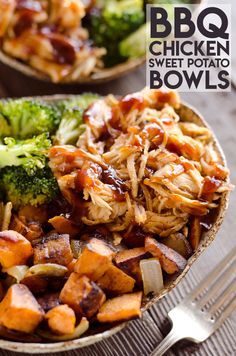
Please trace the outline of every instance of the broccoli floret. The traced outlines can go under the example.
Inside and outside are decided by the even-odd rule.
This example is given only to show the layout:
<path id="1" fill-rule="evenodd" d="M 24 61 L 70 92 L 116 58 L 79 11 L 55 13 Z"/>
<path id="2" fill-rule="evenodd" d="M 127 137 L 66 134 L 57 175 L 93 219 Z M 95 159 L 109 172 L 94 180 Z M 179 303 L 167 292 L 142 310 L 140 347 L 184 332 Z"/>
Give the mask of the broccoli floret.
<path id="1" fill-rule="evenodd" d="M 67 144 L 75 144 L 79 136 L 83 131 L 80 126 L 82 122 L 83 111 L 93 102 L 99 98 L 98 94 L 86 93 L 82 95 L 76 96 L 68 100 L 65 100 L 58 103 L 58 107 L 61 112 L 61 121 L 58 129 L 55 135 L 54 140 L 54 144 L 58 144 L 62 145 Z"/>
<path id="2" fill-rule="evenodd" d="M 82 122 L 82 111 L 79 109 L 75 108 L 71 108 L 64 111 L 59 127 L 55 135 L 54 140 L 54 144 L 60 145 L 71 144 L 75 144 L 78 139 L 79 136 L 82 131 L 80 127 L 80 126 Z"/>
<path id="3" fill-rule="evenodd" d="M 85 93 L 83 94 L 74 96 L 69 99 L 59 101 L 57 104 L 57 106 L 61 114 L 63 115 L 63 112 L 68 109 L 72 109 L 76 108 L 82 110 L 82 111 L 86 109 L 89 105 L 100 98 L 101 97 L 97 94 L 91 93 Z"/>
<path id="4" fill-rule="evenodd" d="M 12 99 L 0 102 L 0 113 L 4 116 L 8 123 L 11 129 L 10 136 L 17 138 L 23 139 L 31 137 L 46 132 L 50 134 L 54 133 L 59 124 L 60 120 L 60 116 L 57 108 L 37 100 L 17 99 L 15 100 Z"/>
<path id="5" fill-rule="evenodd" d="M 0 168 L 7 166 L 21 166 L 28 172 L 26 173 L 32 174 L 36 169 L 45 167 L 46 157 L 46 151 L 51 145 L 51 141 L 47 138 L 47 134 L 42 134 L 33 138 L 25 140 L 17 141 L 14 138 L 8 137 L 4 139 L 4 143 L 0 145 Z"/>
<path id="6" fill-rule="evenodd" d="M 145 23 L 147 24 L 144 24 L 136 31 L 120 42 L 119 47 L 120 53 L 123 57 L 134 58 L 138 58 L 145 55 L 146 51 L 146 42 L 147 34 L 149 23 Z"/>
<path id="7" fill-rule="evenodd" d="M 4 116 L 0 114 L 0 138 L 5 138 L 3 137 L 10 136 L 11 134 L 11 128 L 7 120 Z"/>
<path id="8" fill-rule="evenodd" d="M 119 51 L 119 42 L 125 38 L 140 27 L 144 22 L 143 0 L 113 0 L 107 1 L 102 9 L 92 9 L 90 16 L 90 35 L 96 45 L 107 49 L 107 54 L 104 58 L 106 66 L 112 66 L 124 60 Z"/>
<path id="9" fill-rule="evenodd" d="M 53 175 L 49 167 L 48 166 L 42 169 L 38 169 L 34 174 L 28 174 L 22 166 L 17 167 L 6 167 L 0 170 L 0 189 L 3 193 L 5 197 L 5 201 L 11 201 L 15 209 L 17 209 L 21 206 L 30 205 L 35 206 L 43 204 L 48 203 L 52 200 L 59 194 L 59 190 L 56 178 Z"/>

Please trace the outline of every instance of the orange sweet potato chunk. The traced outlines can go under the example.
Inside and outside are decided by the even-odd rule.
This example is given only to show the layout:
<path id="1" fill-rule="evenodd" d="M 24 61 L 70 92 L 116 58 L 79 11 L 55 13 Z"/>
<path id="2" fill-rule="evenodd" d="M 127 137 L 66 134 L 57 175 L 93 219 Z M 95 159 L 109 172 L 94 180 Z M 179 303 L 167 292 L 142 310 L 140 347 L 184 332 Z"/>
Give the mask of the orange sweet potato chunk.
<path id="1" fill-rule="evenodd" d="M 91 280 L 95 281 L 101 277 L 104 274 L 111 264 L 112 259 L 114 252 L 107 244 L 107 243 L 101 240 L 96 238 L 92 238 L 83 250 L 75 265 L 74 271 L 80 275 L 84 275 L 88 276 Z"/>
<path id="2" fill-rule="evenodd" d="M 111 265 L 107 270 L 104 275 L 97 280 L 98 285 L 105 291 L 114 294 L 123 294 L 127 293 L 132 292 L 135 284 L 135 280 L 120 269 L 113 265 Z"/>
<path id="3" fill-rule="evenodd" d="M 9 329 L 27 333 L 31 333 L 35 331 L 39 324 L 42 320 L 44 316 L 44 312 L 32 294 L 26 286 L 21 284 L 13 284 L 8 290 L 3 300 L 0 304 L 0 323 L 4 326 Z"/>
<path id="4" fill-rule="evenodd" d="M 73 256 L 70 244 L 70 239 L 68 234 L 56 234 L 56 233 L 42 239 L 42 240 L 35 245 L 34 250 L 34 264 L 51 263 L 55 263 L 60 264 L 65 266 L 69 264 L 73 260 Z"/>
<path id="5" fill-rule="evenodd" d="M 186 265 L 187 261 L 185 261 L 187 260 L 174 250 L 159 242 L 153 238 L 149 237 L 148 236 L 145 240 L 145 247 L 146 251 L 150 252 L 155 257 L 159 259 L 161 266 L 166 273 L 171 274 L 182 271 Z"/>
<path id="6" fill-rule="evenodd" d="M 73 333 L 75 329 L 76 317 L 74 311 L 69 306 L 65 305 L 60 305 L 55 307 L 48 312 L 47 313 L 45 317 L 48 321 L 48 325 L 51 331 L 56 334 L 60 335 L 71 334 Z"/>
<path id="7" fill-rule="evenodd" d="M 100 309 L 98 315 L 97 313 L 97 318 L 99 322 L 105 322 L 103 323 L 112 322 L 127 320 L 141 316 L 141 308 L 142 292 L 137 292 L 130 294 L 125 294 L 121 296 L 111 299 L 107 300 Z"/>
<path id="8" fill-rule="evenodd" d="M 60 294 L 60 299 L 62 303 L 67 304 L 78 314 L 81 316 L 85 316 L 89 318 L 96 314 L 101 305 L 105 302 L 105 295 L 101 289 L 92 281 L 90 281 L 88 277 L 79 275 L 73 272 L 70 276 L 63 288 Z"/>
<path id="9" fill-rule="evenodd" d="M 0 232 L 0 262 L 3 268 L 9 268 L 16 265 L 22 265 L 27 264 L 27 260 L 33 255 L 33 249 L 29 241 L 23 236 L 17 232 L 12 230 L 9 230 Z"/>
<path id="10" fill-rule="evenodd" d="M 66 217 L 59 215 L 61 216 L 56 216 L 50 219 L 49 220 L 48 222 L 52 225 L 57 232 L 63 234 L 69 234 L 70 236 L 74 236 L 78 234 L 80 232 L 80 228 Z"/>
<path id="11" fill-rule="evenodd" d="M 190 229 L 189 240 L 192 247 L 194 251 L 196 251 L 199 245 L 201 237 L 202 231 L 201 225 L 200 223 L 201 221 L 199 217 L 193 216 L 190 222 Z"/>
<path id="12" fill-rule="evenodd" d="M 142 279 L 140 267 L 140 262 L 142 259 L 146 259 L 150 257 L 151 256 L 149 252 L 145 251 L 146 250 L 142 247 L 138 247 L 132 249 L 122 250 L 117 253 L 114 260 L 115 260 L 116 265 L 126 273 L 135 278 L 138 283 L 141 283 Z"/>

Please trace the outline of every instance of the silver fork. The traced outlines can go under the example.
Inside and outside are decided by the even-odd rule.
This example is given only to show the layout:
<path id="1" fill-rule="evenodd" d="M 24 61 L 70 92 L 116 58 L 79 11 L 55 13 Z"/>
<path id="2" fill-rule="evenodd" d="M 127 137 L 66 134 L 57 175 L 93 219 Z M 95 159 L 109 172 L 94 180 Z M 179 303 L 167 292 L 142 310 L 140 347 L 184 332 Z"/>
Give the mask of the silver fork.
<path id="1" fill-rule="evenodd" d="M 161 356 L 172 346 L 178 341 L 182 339 L 187 339 L 196 343 L 202 342 L 215 332 L 226 319 L 233 311 L 236 307 L 236 248 L 234 248 L 214 269 L 184 300 L 168 313 L 168 316 L 172 322 L 172 328 L 170 332 L 150 355 L 151 356 Z M 229 278 L 233 276 L 232 280 Z"/>

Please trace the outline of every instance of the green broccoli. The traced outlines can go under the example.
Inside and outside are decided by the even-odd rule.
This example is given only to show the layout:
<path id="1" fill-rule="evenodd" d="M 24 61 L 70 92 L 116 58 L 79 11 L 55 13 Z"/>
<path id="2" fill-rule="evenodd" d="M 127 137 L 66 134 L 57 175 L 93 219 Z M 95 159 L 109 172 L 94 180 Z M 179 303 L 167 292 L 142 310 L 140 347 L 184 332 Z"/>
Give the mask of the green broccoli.
<path id="1" fill-rule="evenodd" d="M 126 59 L 120 55 L 119 48 L 119 42 L 138 29 L 144 22 L 143 0 L 106 0 L 103 9 L 92 9 L 90 16 L 90 35 L 96 45 L 107 49 L 107 55 L 104 57 L 105 65 L 109 67 L 121 62 Z"/>
<path id="2" fill-rule="evenodd" d="M 64 100 L 58 103 L 58 107 L 61 112 L 61 121 L 58 129 L 55 135 L 54 140 L 54 144 L 64 145 L 67 144 L 75 144 L 79 136 L 82 132 L 80 126 L 82 122 L 83 111 L 93 102 L 99 98 L 98 94 L 86 93 L 85 94 L 74 97 L 68 100 Z"/>
<path id="3" fill-rule="evenodd" d="M 146 40 L 147 36 L 148 26 L 150 26 L 150 23 L 145 23 L 147 24 L 144 24 L 137 30 L 126 38 L 121 41 L 119 45 L 120 54 L 124 57 L 133 58 L 138 58 L 144 56 L 146 52 Z"/>
<path id="4" fill-rule="evenodd" d="M 8 137 L 4 139 L 4 143 L 0 144 L 0 169 L 6 166 L 22 166 L 28 174 L 32 173 L 39 168 L 44 168 L 46 161 L 46 151 L 51 145 L 51 141 L 48 139 L 46 134 L 42 134 L 30 139 L 20 141 L 16 141 L 14 138 Z"/>
<path id="5" fill-rule="evenodd" d="M 59 189 L 56 178 L 53 175 L 49 167 L 44 167 L 43 169 L 39 169 L 33 174 L 28 174 L 22 166 L 16 167 L 6 167 L 0 170 L 0 191 L 4 193 L 5 201 L 11 201 L 15 210 L 21 206 L 30 205 L 35 206 L 47 203 L 51 201 L 55 197 L 59 194 Z"/>
<path id="6" fill-rule="evenodd" d="M 54 133 L 59 124 L 60 120 L 60 116 L 57 108 L 50 105 L 37 100 L 19 99 L 14 100 L 10 99 L 11 100 L 1 101 L 0 104 L 0 113 L 6 120 L 6 121 L 10 127 L 10 131 L 7 135 L 17 138 L 23 139 L 31 137 L 46 132 L 50 134 Z"/>
<path id="7" fill-rule="evenodd" d="M 55 135 L 54 140 L 54 144 L 61 145 L 71 144 L 75 144 L 78 139 L 79 136 L 82 131 L 80 128 L 80 126 L 82 122 L 82 112 L 80 109 L 74 108 L 70 108 L 72 109 L 67 109 L 63 114 L 59 127 Z"/>
<path id="8" fill-rule="evenodd" d="M 84 93 L 84 94 L 72 96 L 70 99 L 62 100 L 57 102 L 57 107 L 62 115 L 64 111 L 68 109 L 72 109 L 76 108 L 82 110 L 82 111 L 86 109 L 89 105 L 100 98 L 101 97 L 97 94 L 91 93 Z"/>
<path id="9" fill-rule="evenodd" d="M 0 115 L 0 138 L 3 138 L 7 136 L 10 136 L 11 132 L 11 128 L 6 118 L 1 114 Z"/>

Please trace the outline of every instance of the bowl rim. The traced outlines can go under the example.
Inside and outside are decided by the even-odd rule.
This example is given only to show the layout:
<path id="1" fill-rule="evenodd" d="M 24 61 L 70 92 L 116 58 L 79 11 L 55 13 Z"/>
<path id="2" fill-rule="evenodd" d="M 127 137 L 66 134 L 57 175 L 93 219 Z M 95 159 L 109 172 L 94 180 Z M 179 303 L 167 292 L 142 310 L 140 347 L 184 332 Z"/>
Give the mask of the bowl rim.
<path id="1" fill-rule="evenodd" d="M 105 331 L 92 335 L 87 336 L 72 340 L 60 342 L 48 343 L 28 343 L 11 341 L 0 339 L 0 349 L 3 349 L 11 351 L 36 354 L 35 353 L 41 354 L 49 352 L 63 352 L 84 347 L 106 339 L 112 336 L 123 329 L 131 321 L 126 321 Z M 142 307 L 142 314 L 161 299 L 175 287 L 179 284 L 179 283 L 186 275 L 192 265 L 205 250 L 214 240 L 219 229 L 223 221 L 228 205 L 230 192 L 224 192 L 221 197 L 220 202 L 215 221 L 211 228 L 204 234 L 204 238 L 197 250 L 189 259 L 185 268 L 159 295 L 155 296 L 146 302 L 145 306 Z M 192 106 L 182 101 L 180 105 L 180 110 L 189 110 L 196 119 L 201 125 L 210 129 L 212 136 L 214 147 L 224 166 L 227 166 L 226 158 L 218 140 L 215 135 L 213 130 L 198 111 Z M 52 102 L 76 97 L 76 95 L 71 95 L 57 94 L 55 95 L 43 96 L 25 97 L 25 99 L 40 99 L 48 102 Z M 190 122 L 194 122 L 194 120 L 190 120 Z M 1 101 L 6 99 L 0 99 Z"/>

